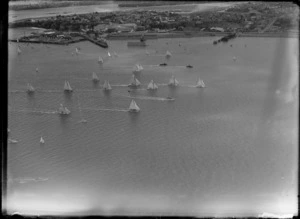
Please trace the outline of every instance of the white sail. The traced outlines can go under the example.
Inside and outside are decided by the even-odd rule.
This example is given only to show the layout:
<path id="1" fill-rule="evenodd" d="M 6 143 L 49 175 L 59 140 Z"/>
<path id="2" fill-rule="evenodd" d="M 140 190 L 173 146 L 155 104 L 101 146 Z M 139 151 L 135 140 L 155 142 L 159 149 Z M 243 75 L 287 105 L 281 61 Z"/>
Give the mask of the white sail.
<path id="1" fill-rule="evenodd" d="M 40 143 L 43 144 L 46 142 L 44 140 L 42 136 L 40 139 Z"/>
<path id="2" fill-rule="evenodd" d="M 94 71 L 92 75 L 92 80 L 96 82 L 97 81 L 99 81 L 99 79 L 96 73 Z"/>
<path id="3" fill-rule="evenodd" d="M 103 87 L 104 90 L 111 90 L 112 89 L 110 83 L 109 85 L 109 81 L 105 80 Z"/>
<path id="4" fill-rule="evenodd" d="M 166 56 L 168 58 L 170 58 L 172 56 L 170 52 L 167 50 L 166 53 L 165 57 Z"/>
<path id="5" fill-rule="evenodd" d="M 148 85 L 147 89 L 153 89 L 154 88 L 153 84 L 153 80 L 152 79 Z"/>
<path id="6" fill-rule="evenodd" d="M 70 113 L 70 109 L 69 111 L 65 106 L 64 108 L 63 104 L 60 104 L 60 106 L 58 112 L 61 114 L 69 114 Z"/>
<path id="7" fill-rule="evenodd" d="M 76 48 L 76 54 L 79 54 L 79 50 L 80 49 Z"/>
<path id="8" fill-rule="evenodd" d="M 205 87 L 204 81 L 199 78 L 197 83 L 196 86 L 198 88 Z"/>
<path id="9" fill-rule="evenodd" d="M 144 69 L 143 68 L 142 65 L 138 64 L 138 68 L 140 71 Z"/>
<path id="10" fill-rule="evenodd" d="M 170 80 L 168 85 L 173 86 L 178 86 L 179 84 L 179 83 L 175 77 L 174 78 L 174 74 Z"/>
<path id="11" fill-rule="evenodd" d="M 101 65 L 103 62 L 103 60 L 101 56 L 100 55 L 98 61 Z"/>
<path id="12" fill-rule="evenodd" d="M 34 87 L 30 84 L 28 82 L 27 87 L 27 91 L 30 92 L 34 92 L 35 91 Z"/>
<path id="13" fill-rule="evenodd" d="M 134 112 L 139 112 L 140 110 L 140 108 L 139 108 L 134 100 L 132 100 L 130 106 L 129 107 L 129 111 Z"/>
<path id="14" fill-rule="evenodd" d="M 135 85 L 138 86 L 141 84 L 140 82 L 136 77 L 135 79 Z"/>
<path id="15" fill-rule="evenodd" d="M 21 55 L 21 51 L 22 52 L 20 48 L 18 47 L 17 51 L 19 55 L 20 53 Z"/>
<path id="16" fill-rule="evenodd" d="M 153 90 L 158 89 L 158 87 L 154 82 L 152 79 L 148 85 L 147 89 L 149 90 Z"/>
<path id="17" fill-rule="evenodd" d="M 129 85 L 134 86 L 139 86 L 141 84 L 137 78 L 133 75 L 132 77 L 131 84 Z"/>
<path id="18" fill-rule="evenodd" d="M 65 81 L 64 88 L 65 91 L 72 91 L 72 89 L 69 82 L 67 81 Z"/>
<path id="19" fill-rule="evenodd" d="M 108 57 L 112 56 L 111 55 L 109 51 L 108 53 Z"/>

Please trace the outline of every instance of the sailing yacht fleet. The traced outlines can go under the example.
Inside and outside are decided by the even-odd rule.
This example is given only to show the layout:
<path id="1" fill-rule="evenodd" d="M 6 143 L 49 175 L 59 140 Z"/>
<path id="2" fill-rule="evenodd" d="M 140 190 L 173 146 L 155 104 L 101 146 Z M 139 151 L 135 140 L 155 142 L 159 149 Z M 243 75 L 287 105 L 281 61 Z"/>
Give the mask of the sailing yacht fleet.
<path id="1" fill-rule="evenodd" d="M 141 64 L 136 64 L 134 67 L 132 76 L 131 81 L 128 87 L 133 88 L 137 88 L 141 86 L 141 82 L 136 78 L 135 73 L 140 73 L 144 69 Z M 140 109 L 136 102 L 132 99 L 128 109 L 129 113 L 130 112 L 136 113 L 140 111 Z M 68 115 L 72 112 L 69 109 L 62 104 L 61 103 L 57 113 L 63 116 Z M 176 79 L 174 75 L 172 75 L 169 81 L 168 86 L 172 87 L 176 87 L 179 86 L 179 83 L 177 79 Z M 158 89 L 158 85 L 153 81 L 155 80 L 151 80 L 147 86 L 147 90 L 153 90 L 153 91 Z M 69 81 L 65 80 L 64 87 L 64 91 L 67 92 L 72 92 L 73 90 L 71 86 Z M 112 90 L 112 88 L 108 80 L 105 80 L 103 85 L 103 89 L 104 91 L 108 91 Z M 204 81 L 199 77 L 195 87 L 200 88 L 204 88 L 205 86 Z M 28 83 L 27 86 L 27 92 L 30 93 L 35 93 L 35 88 L 31 85 L 33 84 Z M 94 71 L 92 74 L 92 81 L 95 82 L 99 82 L 100 80 L 98 76 Z M 18 141 L 13 139 L 8 138 L 8 143 L 14 144 L 18 143 Z M 169 58 L 173 55 L 168 51 L 166 51 L 165 57 Z M 98 62 L 99 64 L 103 64 L 103 58 L 99 55 Z M 40 144 L 44 144 L 45 142 L 44 138 L 41 136 L 40 140 Z M 18 54 L 21 54 L 21 50 L 19 46 L 18 46 L 17 50 Z M 79 50 L 80 49 L 76 48 L 76 54 L 79 54 Z M 109 51 L 107 54 L 108 57 L 112 57 Z M 174 100 L 174 98 L 169 97 L 166 99 L 173 100 Z M 114 56 L 116 57 L 118 56 L 116 52 L 114 52 Z M 40 69 L 36 68 L 36 73 L 38 73 Z M 146 52 L 147 56 L 149 53 L 147 50 Z M 236 60 L 236 56 L 232 59 Z M 8 128 L 8 135 L 10 131 Z M 83 121 L 86 122 L 86 120 Z"/>

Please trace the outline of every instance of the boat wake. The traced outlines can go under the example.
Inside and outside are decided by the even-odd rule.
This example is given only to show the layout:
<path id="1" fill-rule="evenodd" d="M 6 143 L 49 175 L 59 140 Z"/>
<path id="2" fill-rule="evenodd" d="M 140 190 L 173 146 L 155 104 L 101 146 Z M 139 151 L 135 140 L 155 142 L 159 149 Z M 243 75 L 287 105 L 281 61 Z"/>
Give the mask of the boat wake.
<path id="1" fill-rule="evenodd" d="M 122 96 L 127 98 L 136 99 L 146 100 L 161 101 L 172 101 L 176 99 L 173 98 L 169 99 L 171 98 L 158 97 L 154 97 L 142 96 L 131 96 L 123 95 L 119 94 L 119 96 Z"/>
<path id="2" fill-rule="evenodd" d="M 18 178 L 11 180 L 19 183 L 25 183 L 36 182 L 40 182 L 49 180 L 49 178 L 45 178 L 39 177 L 37 178 L 26 177 L 22 178 Z"/>
<path id="3" fill-rule="evenodd" d="M 21 112 L 25 113 L 29 113 L 44 114 L 57 114 L 58 112 L 59 111 L 49 110 L 39 110 L 25 109 L 21 109 L 17 110 L 13 109 L 9 109 L 9 112 L 18 112 L 23 113 Z"/>
<path id="4" fill-rule="evenodd" d="M 114 109 L 100 108 L 81 108 L 81 110 L 90 111 L 105 111 L 120 112 L 128 112 L 128 109 L 120 109 L 112 108 Z"/>

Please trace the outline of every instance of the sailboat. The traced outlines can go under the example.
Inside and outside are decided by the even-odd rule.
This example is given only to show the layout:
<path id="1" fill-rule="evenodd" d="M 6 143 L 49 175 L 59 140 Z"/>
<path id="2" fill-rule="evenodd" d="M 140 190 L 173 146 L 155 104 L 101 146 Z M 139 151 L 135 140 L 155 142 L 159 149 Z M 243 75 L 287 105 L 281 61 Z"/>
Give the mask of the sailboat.
<path id="1" fill-rule="evenodd" d="M 37 67 L 36 70 L 37 74 L 39 71 L 39 69 Z"/>
<path id="2" fill-rule="evenodd" d="M 109 85 L 109 81 L 105 80 L 103 87 L 103 90 L 108 91 L 112 89 L 110 83 Z"/>
<path id="3" fill-rule="evenodd" d="M 33 93 L 35 91 L 34 87 L 30 84 L 28 82 L 27 87 L 27 92 L 29 93 Z"/>
<path id="4" fill-rule="evenodd" d="M 174 75 L 172 75 L 172 77 L 169 82 L 168 85 L 171 86 L 175 87 L 179 85 L 179 83 L 176 79 Z"/>
<path id="5" fill-rule="evenodd" d="M 19 46 L 18 47 L 17 51 L 19 55 L 20 54 L 21 54 L 22 51 L 21 50 Z"/>
<path id="6" fill-rule="evenodd" d="M 134 100 L 132 100 L 130 105 L 129 108 L 129 112 L 139 112 L 140 110 L 140 108 L 139 108 Z"/>
<path id="7" fill-rule="evenodd" d="M 108 53 L 108 57 L 111 57 L 111 55 L 109 51 Z"/>
<path id="8" fill-rule="evenodd" d="M 71 87 L 69 82 L 67 81 L 65 81 L 64 87 L 64 91 L 68 92 L 72 92 L 73 91 Z"/>
<path id="9" fill-rule="evenodd" d="M 197 88 L 204 88 L 205 86 L 204 81 L 200 79 L 200 76 L 199 78 L 196 85 Z"/>
<path id="10" fill-rule="evenodd" d="M 94 82 L 98 82 L 99 80 L 99 78 L 95 72 L 94 71 L 92 75 L 92 79 Z"/>
<path id="11" fill-rule="evenodd" d="M 103 64 L 104 61 L 103 60 L 101 56 L 99 56 L 98 62 L 99 64 Z"/>
<path id="12" fill-rule="evenodd" d="M 70 114 L 70 110 L 68 110 L 65 106 L 64 108 L 63 104 L 60 104 L 60 109 L 59 107 L 58 113 L 62 115 L 66 115 Z"/>
<path id="13" fill-rule="evenodd" d="M 46 142 L 44 140 L 42 136 L 40 139 L 40 143 L 43 144 Z"/>
<path id="14" fill-rule="evenodd" d="M 133 73 L 140 73 L 143 69 L 143 68 L 140 64 L 136 64 L 133 70 Z"/>
<path id="15" fill-rule="evenodd" d="M 76 55 L 80 54 L 79 53 L 79 49 L 77 47 L 76 49 Z"/>
<path id="16" fill-rule="evenodd" d="M 170 58 L 172 56 L 170 52 L 167 50 L 166 53 L 165 57 L 168 58 Z"/>
<path id="17" fill-rule="evenodd" d="M 141 84 L 137 78 L 133 75 L 132 78 L 131 82 L 128 86 L 128 87 L 132 87 L 136 88 L 137 87 L 141 85 L 139 84 Z"/>
<path id="18" fill-rule="evenodd" d="M 148 85 L 147 89 L 150 90 L 154 90 L 158 89 L 158 87 L 154 82 L 152 79 Z"/>

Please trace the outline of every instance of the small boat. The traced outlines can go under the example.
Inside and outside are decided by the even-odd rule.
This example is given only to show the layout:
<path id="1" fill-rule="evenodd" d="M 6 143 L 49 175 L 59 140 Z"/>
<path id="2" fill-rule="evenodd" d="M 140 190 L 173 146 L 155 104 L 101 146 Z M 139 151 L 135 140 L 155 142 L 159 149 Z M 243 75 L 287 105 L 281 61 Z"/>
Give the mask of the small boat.
<path id="1" fill-rule="evenodd" d="M 18 141 L 13 139 L 8 139 L 8 143 L 14 144 L 18 143 Z"/>
<path id="2" fill-rule="evenodd" d="M 98 82 L 99 80 L 99 78 L 95 72 L 93 72 L 92 77 L 93 82 Z"/>
<path id="3" fill-rule="evenodd" d="M 169 82 L 168 85 L 174 87 L 178 86 L 179 84 L 179 83 L 176 79 L 174 75 L 172 75 L 172 77 Z"/>
<path id="4" fill-rule="evenodd" d="M 132 78 L 131 82 L 128 86 L 128 87 L 132 87 L 135 88 L 140 86 L 141 84 L 137 78 L 133 75 Z"/>
<path id="5" fill-rule="evenodd" d="M 46 142 L 44 140 L 42 136 L 40 139 L 40 143 L 43 144 Z"/>
<path id="6" fill-rule="evenodd" d="M 148 85 L 147 89 L 150 90 L 157 90 L 158 88 L 158 87 L 154 82 L 152 79 Z"/>
<path id="7" fill-rule="evenodd" d="M 22 51 L 21 50 L 19 46 L 18 47 L 17 51 L 19 55 L 20 54 L 21 54 Z"/>
<path id="8" fill-rule="evenodd" d="M 99 56 L 98 62 L 99 64 L 103 64 L 104 61 L 103 60 L 101 56 Z"/>
<path id="9" fill-rule="evenodd" d="M 8 127 L 7 131 L 8 135 L 10 133 L 10 129 Z"/>
<path id="10" fill-rule="evenodd" d="M 83 119 L 78 122 L 80 123 L 87 123 L 87 120 Z"/>
<path id="11" fill-rule="evenodd" d="M 109 51 L 108 53 L 108 57 L 111 57 L 111 55 Z"/>
<path id="12" fill-rule="evenodd" d="M 68 92 L 72 92 L 73 90 L 70 85 L 71 84 L 67 81 L 65 81 L 64 87 L 64 91 Z"/>
<path id="13" fill-rule="evenodd" d="M 39 71 L 39 69 L 37 67 L 36 70 L 37 74 Z"/>
<path id="14" fill-rule="evenodd" d="M 193 66 L 192 65 L 188 65 L 185 67 L 189 68 L 193 68 Z"/>
<path id="15" fill-rule="evenodd" d="M 35 91 L 34 87 L 30 84 L 28 82 L 27 87 L 27 92 L 29 93 L 33 93 Z"/>
<path id="16" fill-rule="evenodd" d="M 175 100 L 175 99 L 169 96 L 165 98 L 168 100 Z"/>
<path id="17" fill-rule="evenodd" d="M 167 66 L 167 63 L 162 63 L 160 64 L 158 65 L 160 66 Z"/>
<path id="18" fill-rule="evenodd" d="M 76 49 L 76 53 L 78 56 L 79 52 L 79 49 L 77 47 Z"/>
<path id="19" fill-rule="evenodd" d="M 103 87 L 103 90 L 106 91 L 112 90 L 111 85 L 110 86 L 109 81 L 105 80 Z"/>
<path id="20" fill-rule="evenodd" d="M 167 50 L 166 53 L 165 57 L 168 58 L 170 58 L 172 56 L 170 52 Z"/>
<path id="21" fill-rule="evenodd" d="M 60 104 L 60 109 L 59 107 L 58 113 L 62 115 L 66 115 L 70 114 L 70 110 L 68 110 L 65 106 L 64 108 L 63 104 Z"/>
<path id="22" fill-rule="evenodd" d="M 204 81 L 200 79 L 200 76 L 199 78 L 196 85 L 197 88 L 204 88 L 205 86 Z"/>
<path id="23" fill-rule="evenodd" d="M 129 108 L 129 112 L 139 112 L 140 110 L 140 108 L 139 108 L 134 100 L 132 100 L 130 105 Z"/>

